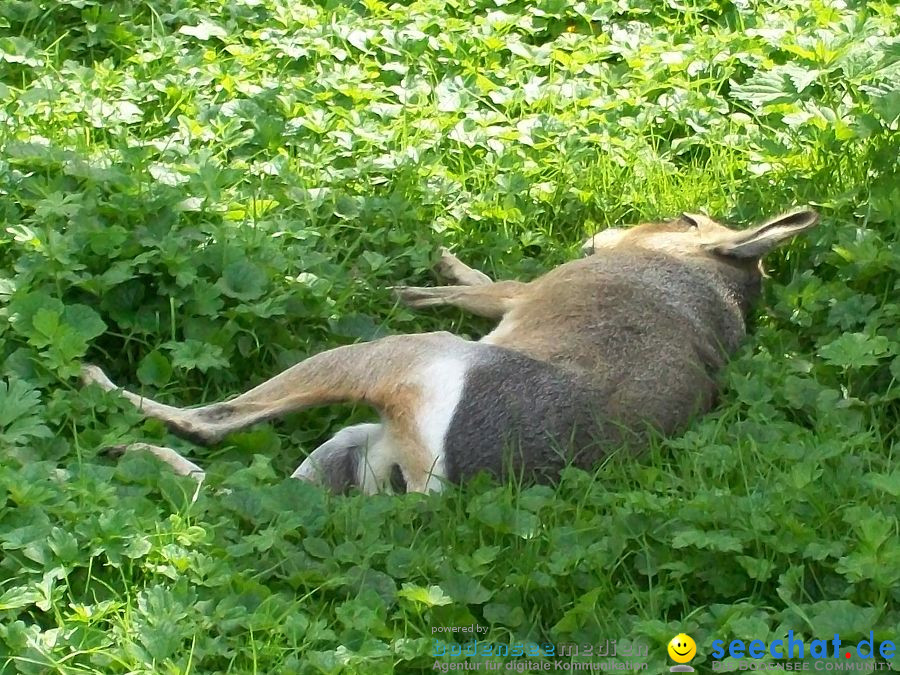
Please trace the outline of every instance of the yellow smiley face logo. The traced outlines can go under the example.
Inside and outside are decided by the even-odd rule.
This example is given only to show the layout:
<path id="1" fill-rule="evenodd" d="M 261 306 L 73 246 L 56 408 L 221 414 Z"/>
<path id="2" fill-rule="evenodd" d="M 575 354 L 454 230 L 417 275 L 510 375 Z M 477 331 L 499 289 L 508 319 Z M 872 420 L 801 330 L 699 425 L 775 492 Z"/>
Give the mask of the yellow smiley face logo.
<path id="1" fill-rule="evenodd" d="M 673 638 L 668 644 L 668 652 L 671 659 L 677 663 L 682 664 L 686 663 L 692 659 L 696 654 L 696 645 L 693 639 L 686 634 L 680 633 Z"/>

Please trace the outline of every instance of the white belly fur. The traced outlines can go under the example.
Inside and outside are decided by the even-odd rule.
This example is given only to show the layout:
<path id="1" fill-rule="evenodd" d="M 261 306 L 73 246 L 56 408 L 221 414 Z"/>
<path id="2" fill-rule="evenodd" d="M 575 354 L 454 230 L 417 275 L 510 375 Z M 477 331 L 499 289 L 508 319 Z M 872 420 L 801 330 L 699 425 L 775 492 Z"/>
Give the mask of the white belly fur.
<path id="1" fill-rule="evenodd" d="M 416 418 L 420 436 L 424 444 L 431 469 L 426 485 L 426 491 L 440 492 L 447 477 L 444 442 L 451 422 L 461 397 L 467 372 L 470 366 L 464 354 L 457 354 L 438 358 L 423 368 L 419 377 L 423 392 L 421 408 L 417 411 Z"/>

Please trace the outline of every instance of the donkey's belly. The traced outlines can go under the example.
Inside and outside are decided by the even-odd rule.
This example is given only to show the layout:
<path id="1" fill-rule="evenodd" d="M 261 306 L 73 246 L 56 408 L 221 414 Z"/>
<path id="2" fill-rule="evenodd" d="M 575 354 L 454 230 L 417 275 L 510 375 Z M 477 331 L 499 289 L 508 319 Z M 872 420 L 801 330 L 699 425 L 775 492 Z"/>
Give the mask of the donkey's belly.
<path id="1" fill-rule="evenodd" d="M 483 469 L 498 477 L 513 473 L 540 480 L 552 479 L 569 462 L 588 468 L 609 449 L 620 446 L 629 434 L 604 416 L 605 403 L 614 388 L 596 386 L 573 374 L 505 348 L 485 346 L 485 350 L 467 372 L 461 396 L 448 428 L 444 444 L 445 475 L 453 482 L 461 481 Z"/>

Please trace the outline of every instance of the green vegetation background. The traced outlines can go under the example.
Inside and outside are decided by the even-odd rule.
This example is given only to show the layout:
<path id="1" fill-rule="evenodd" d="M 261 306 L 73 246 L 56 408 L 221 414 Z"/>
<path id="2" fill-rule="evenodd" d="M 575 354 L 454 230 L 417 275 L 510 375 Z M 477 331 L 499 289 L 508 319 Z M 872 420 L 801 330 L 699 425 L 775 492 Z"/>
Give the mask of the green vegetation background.
<path id="1" fill-rule="evenodd" d="M 406 3 L 273 0 L 9 0 L 0 9 L 0 673 L 411 672 L 432 669 L 432 627 L 479 623 L 493 643 L 647 643 L 652 671 L 665 669 L 665 643 L 681 630 L 695 637 L 702 668 L 714 638 L 775 640 L 790 630 L 805 637 L 900 639 L 900 472 L 896 459 L 900 366 L 898 290 L 900 205 L 900 9 L 895 3 L 846 0 L 593 0 L 426 0 Z M 229 396 L 322 348 L 389 333 L 448 328 L 476 337 L 488 327 L 452 311 L 414 314 L 393 304 L 389 285 L 434 283 L 427 269 L 440 243 L 497 277 L 529 278 L 575 254 L 580 238 L 606 226 L 698 210 L 744 224 L 797 204 L 812 204 L 824 214 L 821 228 L 767 261 L 771 277 L 751 338 L 726 375 L 720 409 L 638 460 L 614 457 L 593 475 L 571 471 L 556 489 L 475 483 L 439 496 L 335 498 L 284 477 L 330 432 L 369 413 L 331 407 L 249 430 L 212 449 L 191 448 L 112 397 L 76 384 L 79 362 L 98 361 L 115 380 L 170 402 L 195 403 Z M 193 487 L 144 457 L 109 458 L 103 448 L 136 440 L 165 443 L 187 451 L 209 470 L 208 485 L 192 504 Z"/>

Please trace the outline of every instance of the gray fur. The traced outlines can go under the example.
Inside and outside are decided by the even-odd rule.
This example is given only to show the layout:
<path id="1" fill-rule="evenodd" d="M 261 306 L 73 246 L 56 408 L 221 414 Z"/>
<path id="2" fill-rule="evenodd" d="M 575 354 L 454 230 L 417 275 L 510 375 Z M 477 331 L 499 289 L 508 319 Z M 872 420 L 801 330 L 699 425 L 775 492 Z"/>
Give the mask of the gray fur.
<path id="1" fill-rule="evenodd" d="M 342 429 L 330 439 L 316 448 L 292 475 L 293 477 L 323 484 L 335 493 L 343 494 L 358 483 L 359 465 L 361 456 L 372 441 L 381 434 L 381 426 L 376 424 L 362 424 Z"/>
<path id="2" fill-rule="evenodd" d="M 568 462 L 587 467 L 603 450 L 596 440 L 603 437 L 605 446 L 625 440 L 622 430 L 597 418 L 596 411 L 601 409 L 613 387 L 609 385 L 606 390 L 583 377 L 501 347 L 485 345 L 478 361 L 467 374 L 462 396 L 447 433 L 444 446 L 447 477 L 451 482 L 460 482 L 483 470 L 495 476 L 506 476 L 511 471 L 533 481 L 553 478 Z"/>

